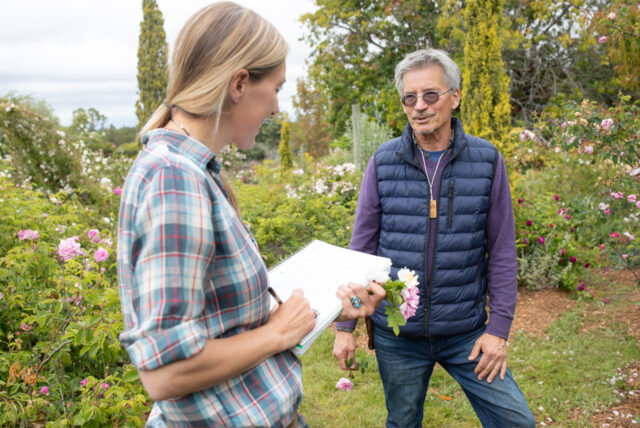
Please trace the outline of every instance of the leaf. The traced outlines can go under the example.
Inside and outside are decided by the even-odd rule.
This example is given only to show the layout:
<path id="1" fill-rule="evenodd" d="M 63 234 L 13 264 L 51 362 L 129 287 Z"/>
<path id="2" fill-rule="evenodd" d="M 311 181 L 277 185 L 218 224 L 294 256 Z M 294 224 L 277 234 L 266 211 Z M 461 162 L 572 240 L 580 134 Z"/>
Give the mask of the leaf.
<path id="1" fill-rule="evenodd" d="M 128 383 L 136 381 L 139 379 L 139 375 L 137 369 L 133 368 L 135 367 L 130 367 L 127 371 L 123 373 L 122 377 L 122 381 L 126 383 Z"/>

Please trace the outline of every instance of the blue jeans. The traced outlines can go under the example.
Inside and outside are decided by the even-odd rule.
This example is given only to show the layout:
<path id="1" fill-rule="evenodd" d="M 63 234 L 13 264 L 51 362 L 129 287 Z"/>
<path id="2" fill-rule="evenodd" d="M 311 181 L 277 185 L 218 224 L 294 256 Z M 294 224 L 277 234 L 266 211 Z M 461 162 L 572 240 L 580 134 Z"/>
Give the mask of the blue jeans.
<path id="1" fill-rule="evenodd" d="M 390 428 L 410 428 L 422 426 L 424 403 L 430 378 L 436 362 L 440 364 L 461 386 L 484 427 L 536 427 L 536 422 L 522 394 L 508 369 L 503 381 L 497 375 L 490 384 L 485 378 L 479 382 L 473 371 L 480 359 L 481 355 L 474 361 L 467 360 L 475 343 L 485 330 L 485 325 L 474 331 L 460 335 L 447 337 L 415 338 L 396 337 L 393 333 L 376 327 L 374 336 L 376 356 L 383 385 L 388 416 L 386 426 Z"/>

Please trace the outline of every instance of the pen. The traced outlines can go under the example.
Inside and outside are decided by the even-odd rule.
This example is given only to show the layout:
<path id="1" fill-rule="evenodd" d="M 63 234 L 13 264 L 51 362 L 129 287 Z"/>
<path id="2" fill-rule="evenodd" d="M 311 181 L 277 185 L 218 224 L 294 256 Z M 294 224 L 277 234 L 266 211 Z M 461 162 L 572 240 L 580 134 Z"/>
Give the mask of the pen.
<path id="1" fill-rule="evenodd" d="M 282 305 L 283 303 L 273 288 L 269 286 L 268 289 L 268 291 L 273 297 L 279 305 Z"/>

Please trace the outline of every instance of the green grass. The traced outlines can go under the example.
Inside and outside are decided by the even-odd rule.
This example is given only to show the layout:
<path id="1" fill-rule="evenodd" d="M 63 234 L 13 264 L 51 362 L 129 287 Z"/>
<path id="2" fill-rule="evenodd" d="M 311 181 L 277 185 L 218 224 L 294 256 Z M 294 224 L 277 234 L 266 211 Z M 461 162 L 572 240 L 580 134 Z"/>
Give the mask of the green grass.
<path id="1" fill-rule="evenodd" d="M 616 370 L 630 363 L 640 361 L 640 348 L 636 340 L 626 334 L 626 327 L 614 317 L 624 305 L 638 305 L 621 297 L 624 290 L 619 290 L 619 298 L 612 297 L 610 306 L 597 301 L 577 302 L 574 307 L 550 325 L 545 338 L 534 338 L 519 332 L 509 344 L 509 361 L 510 367 L 537 420 L 550 424 L 549 418 L 555 423 L 567 427 L 584 427 L 593 413 L 616 404 L 616 386 L 608 381 L 616 375 Z M 340 377 L 348 377 L 341 370 L 332 355 L 333 333 L 325 331 L 311 349 L 303 356 L 304 398 L 301 410 L 312 427 L 384 427 L 386 416 L 383 391 L 374 356 L 369 356 L 362 350 L 358 350 L 358 359 L 370 358 L 367 373 L 354 373 L 354 389 L 350 393 L 339 390 L 334 386 Z M 479 427 L 480 424 L 460 387 L 443 369 L 437 367 L 432 377 L 424 410 L 423 427 Z M 597 326 L 593 323 L 602 321 L 605 325 Z M 580 411 L 569 412 L 578 407 Z M 449 401 L 443 397 L 453 397 Z"/>

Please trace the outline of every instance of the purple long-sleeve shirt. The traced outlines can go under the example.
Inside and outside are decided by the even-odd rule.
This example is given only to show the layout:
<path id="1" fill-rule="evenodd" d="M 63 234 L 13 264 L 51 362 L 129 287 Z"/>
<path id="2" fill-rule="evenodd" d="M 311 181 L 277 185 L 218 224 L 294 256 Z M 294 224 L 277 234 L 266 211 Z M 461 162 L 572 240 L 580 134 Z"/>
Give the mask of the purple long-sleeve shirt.
<path id="1" fill-rule="evenodd" d="M 517 297 L 517 266 L 514 219 L 512 201 L 504 159 L 500 154 L 491 191 L 485 233 L 489 257 L 487 278 L 488 284 L 490 315 L 486 333 L 507 339 L 509 334 L 514 315 Z M 376 255 L 380 230 L 381 211 L 377 185 L 374 156 L 372 156 L 367 165 L 363 178 L 359 194 L 353 231 L 349 247 L 354 250 Z M 451 156 L 451 152 L 445 152 L 436 172 L 437 161 L 426 159 L 426 168 L 430 178 L 436 173 L 433 179 L 433 195 L 439 195 L 439 186 L 442 173 Z M 431 219 L 429 225 L 426 274 L 427 281 L 431 281 L 431 256 L 435 249 L 436 223 L 437 219 Z M 357 320 L 335 323 L 338 328 L 351 330 L 355 327 Z M 418 147 L 414 144 L 414 155 L 422 169 L 422 156 Z"/>

